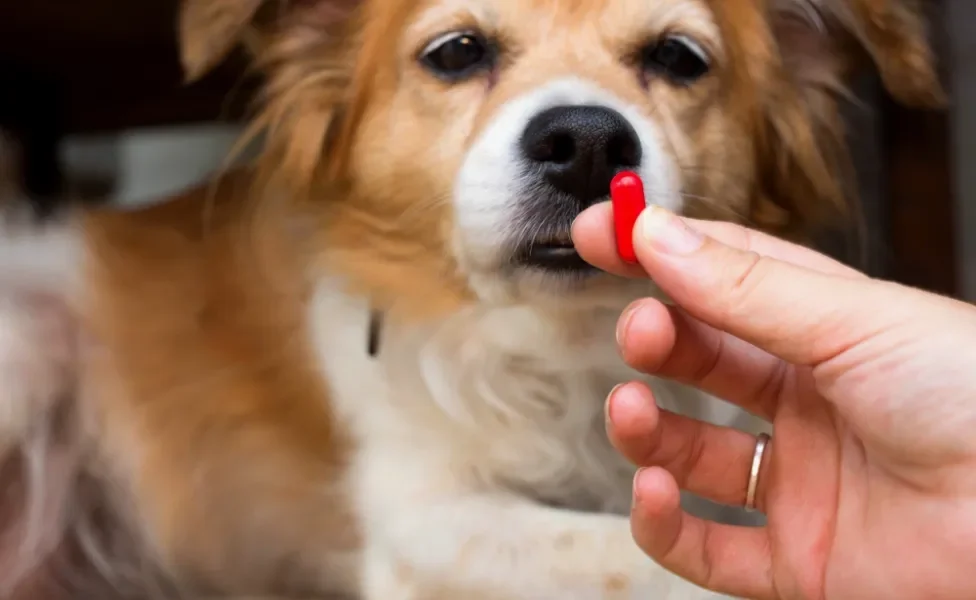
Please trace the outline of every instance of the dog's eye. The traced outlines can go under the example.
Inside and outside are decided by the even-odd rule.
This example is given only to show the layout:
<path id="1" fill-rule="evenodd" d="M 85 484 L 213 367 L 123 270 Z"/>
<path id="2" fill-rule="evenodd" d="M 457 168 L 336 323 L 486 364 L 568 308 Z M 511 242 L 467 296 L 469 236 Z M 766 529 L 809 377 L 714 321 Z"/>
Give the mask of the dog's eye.
<path id="1" fill-rule="evenodd" d="M 697 44 L 691 40 L 682 36 L 671 36 L 662 40 L 645 49 L 643 56 L 644 69 L 661 74 L 682 85 L 690 84 L 705 75 L 709 69 L 709 63 L 706 52 Z"/>
<path id="2" fill-rule="evenodd" d="M 421 53 L 421 61 L 424 66 L 438 76 L 454 81 L 462 79 L 483 68 L 490 66 L 492 59 L 492 53 L 487 42 L 481 37 L 474 33 L 466 32 L 464 33 L 451 33 L 438 37 L 427 45 Z"/>

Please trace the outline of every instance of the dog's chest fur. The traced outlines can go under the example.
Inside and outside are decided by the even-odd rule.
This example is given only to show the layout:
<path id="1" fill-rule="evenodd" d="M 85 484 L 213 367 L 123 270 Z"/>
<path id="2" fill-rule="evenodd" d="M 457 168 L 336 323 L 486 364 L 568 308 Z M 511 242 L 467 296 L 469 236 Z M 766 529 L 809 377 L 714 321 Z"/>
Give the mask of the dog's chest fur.
<path id="1" fill-rule="evenodd" d="M 386 322 L 377 357 L 367 355 L 369 305 L 345 295 L 337 282 L 321 285 L 312 310 L 316 341 L 338 419 L 352 432 L 362 471 L 387 470 L 391 484 L 413 470 L 446 486 L 459 485 L 511 492 L 557 506 L 579 510 L 625 513 L 630 507 L 630 483 L 635 469 L 614 451 L 605 434 L 604 399 L 615 384 L 644 376 L 623 365 L 614 344 L 614 326 L 620 311 L 588 311 L 566 316 L 527 306 L 472 309 L 434 322 L 406 327 Z M 658 401 L 671 409 L 680 403 L 695 413 L 701 395 L 653 380 Z"/>

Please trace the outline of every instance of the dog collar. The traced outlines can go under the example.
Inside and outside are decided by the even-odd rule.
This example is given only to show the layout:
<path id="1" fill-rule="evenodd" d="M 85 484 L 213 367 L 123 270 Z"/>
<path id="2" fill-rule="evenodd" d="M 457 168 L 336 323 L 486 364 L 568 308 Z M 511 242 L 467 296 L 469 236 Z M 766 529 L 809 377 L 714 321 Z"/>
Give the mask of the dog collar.
<path id="1" fill-rule="evenodd" d="M 371 309 L 369 319 L 367 335 L 367 351 L 369 356 L 373 357 L 377 356 L 379 349 L 381 336 L 383 313 L 376 309 Z"/>

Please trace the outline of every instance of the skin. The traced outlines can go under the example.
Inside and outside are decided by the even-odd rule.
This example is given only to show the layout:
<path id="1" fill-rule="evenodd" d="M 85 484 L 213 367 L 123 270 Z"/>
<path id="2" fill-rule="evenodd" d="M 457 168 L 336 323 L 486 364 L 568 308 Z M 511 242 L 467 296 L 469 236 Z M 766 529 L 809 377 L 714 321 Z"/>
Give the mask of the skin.
<path id="1" fill-rule="evenodd" d="M 617 449 L 642 468 L 635 479 L 632 525 L 635 538 L 647 554 L 671 571 L 710 589 L 741 597 L 767 599 L 960 599 L 976 597 L 976 416 L 976 308 L 965 303 L 871 278 L 814 252 L 732 224 L 682 219 L 655 207 L 644 211 L 633 234 L 640 265 L 626 265 L 616 256 L 609 205 L 599 205 L 584 212 L 575 223 L 574 240 L 582 256 L 594 265 L 626 277 L 652 277 L 675 304 L 644 298 L 627 309 L 618 323 L 618 339 L 625 361 L 642 371 L 693 385 L 771 421 L 775 431 L 760 472 L 757 506 L 768 518 L 763 528 L 734 527 L 696 519 L 679 509 L 679 487 L 728 504 L 743 504 L 756 438 L 743 432 L 713 426 L 658 409 L 648 388 L 636 381 L 614 389 L 607 401 L 608 430 Z"/>

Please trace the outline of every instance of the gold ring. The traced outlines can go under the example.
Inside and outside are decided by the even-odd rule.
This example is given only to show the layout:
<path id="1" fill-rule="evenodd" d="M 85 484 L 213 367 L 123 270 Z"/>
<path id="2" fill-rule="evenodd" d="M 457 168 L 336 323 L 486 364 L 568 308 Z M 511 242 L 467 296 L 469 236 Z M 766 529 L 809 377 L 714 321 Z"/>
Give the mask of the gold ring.
<path id="1" fill-rule="evenodd" d="M 765 451 L 771 439 L 769 435 L 765 433 L 761 433 L 757 437 L 755 448 L 750 470 L 745 502 L 744 509 L 751 511 L 755 510 L 756 496 L 760 472 Z"/>

